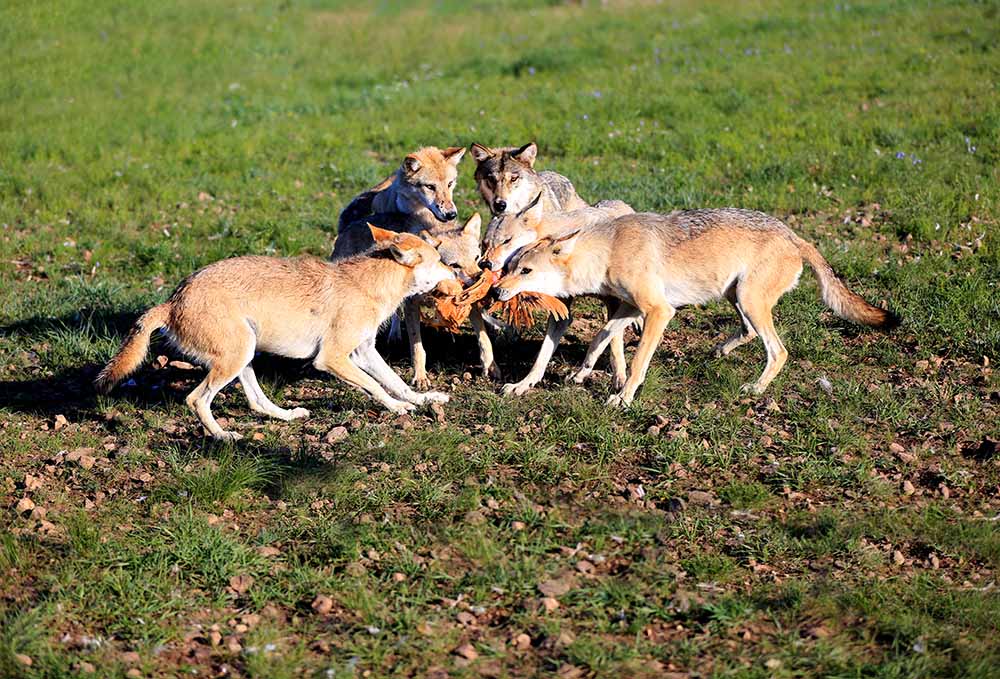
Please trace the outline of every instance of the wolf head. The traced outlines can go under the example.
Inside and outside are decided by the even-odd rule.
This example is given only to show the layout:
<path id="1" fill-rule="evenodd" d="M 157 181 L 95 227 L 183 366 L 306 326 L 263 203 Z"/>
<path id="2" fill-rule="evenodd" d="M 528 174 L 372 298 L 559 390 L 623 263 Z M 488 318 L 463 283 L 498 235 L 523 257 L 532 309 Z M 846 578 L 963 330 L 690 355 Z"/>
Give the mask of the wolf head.
<path id="1" fill-rule="evenodd" d="M 572 254 L 580 231 L 576 230 L 559 236 L 543 238 L 523 249 L 510 263 L 510 272 L 502 277 L 496 286 L 500 300 L 505 301 L 522 292 L 538 292 L 558 297 L 566 294 L 570 276 Z"/>
<path id="2" fill-rule="evenodd" d="M 437 220 L 443 223 L 452 222 L 458 216 L 453 197 L 453 192 L 457 176 L 457 166 L 465 152 L 465 147 L 452 147 L 441 150 L 435 147 L 425 147 L 405 157 L 398 172 L 399 180 L 397 186 L 396 209 L 407 214 L 417 214 L 422 209 L 429 210 Z"/>
<path id="3" fill-rule="evenodd" d="M 539 237 L 538 228 L 543 218 L 540 191 L 521 212 L 495 216 L 488 226 L 483 242 L 483 250 L 482 265 L 494 271 L 500 271 L 511 257 L 520 249 L 536 241 Z"/>
<path id="4" fill-rule="evenodd" d="M 443 263 L 451 268 L 464 284 L 468 284 L 477 278 L 480 272 L 479 260 L 480 256 L 480 237 L 481 217 L 477 212 L 466 223 L 463 227 L 446 231 L 436 231 L 432 233 L 426 230 L 422 231 L 420 235 L 425 241 L 437 250 Z"/>
<path id="5" fill-rule="evenodd" d="M 521 212 L 542 188 L 540 178 L 533 168 L 537 153 L 537 145 L 532 142 L 520 147 L 492 149 L 477 143 L 471 146 L 471 152 L 477 163 L 475 177 L 479 191 L 494 216 Z"/>
<path id="6" fill-rule="evenodd" d="M 457 279 L 451 267 L 445 265 L 436 249 L 417 236 L 405 232 L 401 233 L 387 230 L 368 224 L 375 244 L 375 252 L 385 252 L 397 263 L 408 269 L 412 277 L 406 296 L 423 294 L 431 290 L 443 281 Z"/>

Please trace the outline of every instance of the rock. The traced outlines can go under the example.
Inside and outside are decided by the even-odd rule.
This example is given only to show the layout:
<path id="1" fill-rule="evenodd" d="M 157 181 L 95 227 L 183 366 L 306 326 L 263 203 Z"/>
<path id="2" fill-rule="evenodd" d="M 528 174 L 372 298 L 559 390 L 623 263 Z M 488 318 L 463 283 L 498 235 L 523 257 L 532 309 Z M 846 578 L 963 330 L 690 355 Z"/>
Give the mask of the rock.
<path id="1" fill-rule="evenodd" d="M 23 514 L 28 513 L 35 509 L 36 505 L 31 499 L 27 497 L 23 497 L 17 504 L 15 509 L 18 514 Z"/>
<path id="2" fill-rule="evenodd" d="M 230 587 L 238 594 L 243 594 L 252 586 L 254 579 L 251 575 L 241 574 L 232 577 L 229 581 Z"/>
<path id="3" fill-rule="evenodd" d="M 897 549 L 892 552 L 892 560 L 895 565 L 900 566 L 904 564 L 906 560 L 902 552 Z"/>
<path id="4" fill-rule="evenodd" d="M 25 474 L 24 479 L 24 486 L 26 491 L 30 492 L 39 489 L 42 485 L 42 479 L 39 477 L 33 476 L 30 474 Z"/>
<path id="5" fill-rule="evenodd" d="M 335 426 L 324 436 L 324 441 L 329 444 L 335 444 L 349 437 L 349 430 L 344 426 Z"/>
<path id="6" fill-rule="evenodd" d="M 318 595 L 312 602 L 311 607 L 318 615 L 327 615 L 333 610 L 333 601 L 329 596 L 323 595 Z"/>
<path id="7" fill-rule="evenodd" d="M 512 644 L 517 650 L 522 651 L 530 649 L 532 641 L 530 636 L 525 633 L 521 633 L 512 638 Z"/>
<path id="8" fill-rule="evenodd" d="M 517 531 L 523 531 L 526 527 L 526 523 L 519 521 L 512 521 L 511 526 L 512 530 Z"/>
<path id="9" fill-rule="evenodd" d="M 710 506 L 715 504 L 715 498 L 713 494 L 709 492 L 695 490 L 688 493 L 688 503 L 692 505 L 701 506 Z"/>
<path id="10" fill-rule="evenodd" d="M 86 661 L 82 661 L 78 663 L 77 668 L 80 673 L 87 674 L 92 674 L 96 672 L 96 668 L 93 664 Z"/>
<path id="11" fill-rule="evenodd" d="M 211 646 L 215 647 L 220 645 L 222 641 L 222 637 L 221 633 L 217 630 L 211 630 L 208 635 L 209 643 L 210 641 Z"/>
<path id="12" fill-rule="evenodd" d="M 392 580 L 395 582 L 403 582 L 408 578 L 405 574 L 401 572 L 394 572 L 392 575 Z"/>
<path id="13" fill-rule="evenodd" d="M 141 661 L 141 657 L 139 653 L 134 651 L 130 651 L 123 653 L 120 657 L 123 663 L 130 665 L 138 665 Z"/>
<path id="14" fill-rule="evenodd" d="M 129 677 L 131 679 L 136 679 L 142 677 L 142 672 L 137 668 L 130 668 L 126 673 L 126 677 Z"/>
<path id="15" fill-rule="evenodd" d="M 545 612 L 549 613 L 554 611 L 559 608 L 560 604 L 559 604 L 558 600 L 552 597 L 545 597 L 540 599 L 540 603 Z"/>
<path id="16" fill-rule="evenodd" d="M 18 654 L 13 655 L 14 660 L 19 664 L 25 667 L 31 667 L 33 664 L 33 660 L 30 656 L 23 654 Z"/>
<path id="17" fill-rule="evenodd" d="M 58 431 L 69 425 L 68 421 L 65 416 L 61 414 L 57 414 L 54 419 L 54 424 L 53 426 L 54 430 Z"/>
<path id="18" fill-rule="evenodd" d="M 257 548 L 257 552 L 262 556 L 267 557 L 272 557 L 280 555 L 281 553 L 279 549 L 275 547 L 269 545 L 265 545 Z"/>
<path id="19" fill-rule="evenodd" d="M 912 482 L 908 480 L 904 480 L 901 485 L 901 491 L 905 496 L 909 496 L 913 495 L 916 491 L 915 487 Z"/>
<path id="20" fill-rule="evenodd" d="M 571 590 L 574 584 L 572 580 L 568 578 L 563 578 L 559 579 L 553 579 L 544 581 L 538 585 L 538 590 L 548 597 L 556 597 L 563 596 Z"/>
<path id="21" fill-rule="evenodd" d="M 478 659 L 478 653 L 473 645 L 469 643 L 465 643 L 453 650 L 455 654 L 467 660 L 472 661 Z"/>

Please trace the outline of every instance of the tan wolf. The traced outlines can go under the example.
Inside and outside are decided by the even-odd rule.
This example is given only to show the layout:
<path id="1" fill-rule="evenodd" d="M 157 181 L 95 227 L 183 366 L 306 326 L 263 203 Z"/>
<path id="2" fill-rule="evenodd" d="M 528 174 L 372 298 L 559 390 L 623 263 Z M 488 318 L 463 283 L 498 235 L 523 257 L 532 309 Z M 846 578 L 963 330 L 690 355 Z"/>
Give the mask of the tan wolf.
<path id="1" fill-rule="evenodd" d="M 367 191 L 354 198 L 339 215 L 337 237 L 332 255 L 333 259 L 357 254 L 373 245 L 367 223 L 374 220 L 376 226 L 396 231 L 405 231 L 416 234 L 425 229 L 432 231 L 441 226 L 452 227 L 457 214 L 453 193 L 457 177 L 457 167 L 465 152 L 465 147 L 451 147 L 442 150 L 432 146 L 422 148 L 406 156 L 395 173 Z"/>
<path id="2" fill-rule="evenodd" d="M 312 358 L 315 368 L 331 373 L 371 396 L 393 412 L 402 414 L 422 404 L 447 402 L 448 396 L 438 392 L 415 393 L 385 362 L 375 349 L 376 332 L 406 297 L 426 293 L 443 281 L 456 280 L 453 270 L 442 263 L 436 250 L 418 237 L 370 227 L 375 248 L 368 253 L 331 263 L 314 257 L 280 258 L 251 256 L 228 259 L 207 266 L 185 279 L 167 301 L 141 315 L 120 349 L 95 379 L 95 388 L 105 393 L 143 364 L 153 332 L 162 327 L 176 348 L 208 367 L 208 375 L 185 400 L 211 435 L 220 440 L 238 440 L 241 435 L 223 430 L 209 410 L 216 393 L 238 377 L 253 411 L 286 421 L 310 415 L 306 408 L 282 409 L 266 398 L 250 364 L 257 350 L 294 358 Z"/>
<path id="3" fill-rule="evenodd" d="M 564 176 L 552 171 L 535 172 L 534 165 L 537 155 L 537 145 L 532 142 L 516 148 L 510 147 L 493 149 L 477 143 L 471 144 L 471 153 L 476 162 L 475 178 L 480 194 L 494 216 L 521 212 L 541 193 L 542 210 L 547 214 L 587 207 L 587 203 L 577 194 L 571 182 Z"/>
<path id="4" fill-rule="evenodd" d="M 564 212 L 544 213 L 540 193 L 522 212 L 495 217 L 484 239 L 483 265 L 495 271 L 501 271 L 506 263 L 521 249 L 540 239 L 573 229 L 586 228 L 635 211 L 624 202 L 615 200 L 601 201 L 595 205 Z M 536 385 L 543 377 L 548 364 L 559 341 L 572 322 L 572 318 L 561 319 L 550 317 L 539 353 L 529 373 L 520 382 L 504 385 L 504 394 L 522 395 Z M 611 341 L 611 361 L 614 388 L 621 388 L 627 376 L 623 335 L 619 333 Z M 605 299 L 610 318 L 620 304 L 616 299 Z"/>
<path id="5" fill-rule="evenodd" d="M 839 280 L 818 250 L 777 219 L 756 211 L 728 208 L 672 212 L 666 215 L 636 213 L 607 223 L 541 240 L 525 250 L 513 264 L 512 273 L 498 282 L 499 299 L 508 299 L 521 291 L 538 291 L 559 297 L 587 294 L 613 295 L 624 302 L 591 343 L 582 368 L 572 378 L 577 382 L 584 381 L 609 340 L 626 325 L 643 316 L 645 326 L 624 388 L 608 399 L 608 405 L 629 405 L 645 378 L 651 358 L 677 308 L 724 297 L 735 307 L 742 321 L 742 328 L 716 347 L 716 355 L 725 355 L 759 335 L 767 351 L 767 365 L 757 381 L 743 389 L 761 394 L 784 365 L 788 354 L 774 328 L 772 310 L 780 297 L 797 285 L 805 259 L 818 277 L 823 300 L 840 317 L 875 327 L 890 327 L 897 321 L 891 313 L 872 305 L 850 290 Z"/>
<path id="6" fill-rule="evenodd" d="M 457 211 L 452 197 L 458 174 L 457 167 L 465 152 L 465 147 L 450 147 L 443 150 L 430 146 L 407 155 L 395 173 L 351 201 L 343 210 L 338 221 L 338 234 L 331 257 L 335 260 L 360 253 L 373 245 L 367 226 L 369 222 L 389 230 L 419 234 L 439 249 L 443 261 L 466 279 L 480 271 L 474 263 L 480 254 L 479 243 L 481 220 L 477 214 L 462 227 L 456 226 Z M 414 372 L 413 383 L 418 389 L 428 389 L 430 384 L 426 369 L 426 352 L 423 347 L 418 299 L 406 301 L 403 311 Z M 499 371 L 493 359 L 492 344 L 484 326 L 482 316 L 477 309 L 469 316 L 477 337 L 484 374 L 499 379 Z"/>

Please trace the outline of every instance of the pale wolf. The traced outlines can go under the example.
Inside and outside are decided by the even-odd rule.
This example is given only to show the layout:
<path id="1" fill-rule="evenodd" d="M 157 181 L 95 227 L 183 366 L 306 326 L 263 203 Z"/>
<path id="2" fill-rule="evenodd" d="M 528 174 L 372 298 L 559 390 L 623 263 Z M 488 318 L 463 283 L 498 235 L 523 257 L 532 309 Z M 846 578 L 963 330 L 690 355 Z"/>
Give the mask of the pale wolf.
<path id="1" fill-rule="evenodd" d="M 138 368 L 146 357 L 152 333 L 161 327 L 177 348 L 208 368 L 208 375 L 185 400 L 208 432 L 217 439 L 236 440 L 242 436 L 222 429 L 209 410 L 216 393 L 238 377 L 253 411 L 286 421 L 310 415 L 306 408 L 284 409 L 271 402 L 260 388 L 250 364 L 257 350 L 294 358 L 312 358 L 315 368 L 331 373 L 368 394 L 394 413 L 405 413 L 418 405 L 449 400 L 445 393 L 415 393 L 383 360 L 374 347 L 377 330 L 407 297 L 427 292 L 443 281 L 456 279 L 453 271 L 442 263 L 436 250 L 416 236 L 371 228 L 375 248 L 368 253 L 331 263 L 314 257 L 282 258 L 251 256 L 223 260 L 205 267 L 185 279 L 167 301 L 147 311 L 137 321 L 123 345 L 95 380 L 95 388 L 105 393 Z"/>
<path id="2" fill-rule="evenodd" d="M 724 297 L 737 309 L 743 328 L 715 348 L 721 356 L 760 335 L 767 353 L 767 365 L 757 381 L 743 389 L 761 394 L 784 365 L 788 354 L 773 326 L 772 309 L 782 295 L 796 286 L 805 259 L 818 277 L 823 300 L 840 317 L 875 327 L 889 327 L 897 320 L 891 313 L 870 304 L 843 284 L 815 247 L 801 238 L 782 222 L 761 212 L 729 208 L 672 212 L 666 215 L 643 213 L 627 215 L 607 223 L 541 240 L 525 249 L 512 264 L 512 272 L 498 283 L 499 299 L 508 299 L 521 291 L 535 291 L 557 296 L 592 294 L 615 296 L 624 302 L 590 345 L 583 367 L 572 378 L 581 383 L 590 374 L 596 358 L 619 329 L 643 316 L 644 330 L 625 386 L 607 400 L 609 405 L 629 405 L 645 377 L 651 359 L 676 308 Z"/>
<path id="3" fill-rule="evenodd" d="M 457 211 L 453 197 L 457 176 L 457 167 L 465 152 L 465 147 L 436 148 L 425 147 L 406 156 L 395 173 L 379 184 L 353 199 L 341 212 L 332 260 L 353 255 L 373 246 L 367 226 L 368 222 L 389 230 L 419 234 L 439 249 L 443 262 L 453 268 L 466 283 L 479 272 L 476 262 L 479 256 L 480 218 L 476 214 L 462 227 L 456 224 Z M 404 315 L 414 372 L 413 385 L 425 390 L 430 384 L 426 369 L 426 353 L 423 347 L 420 323 L 419 300 L 413 299 L 404 304 Z M 485 330 L 481 314 L 476 308 L 469 316 L 478 340 L 483 373 L 499 379 L 499 371 L 493 359 L 492 344 Z"/>

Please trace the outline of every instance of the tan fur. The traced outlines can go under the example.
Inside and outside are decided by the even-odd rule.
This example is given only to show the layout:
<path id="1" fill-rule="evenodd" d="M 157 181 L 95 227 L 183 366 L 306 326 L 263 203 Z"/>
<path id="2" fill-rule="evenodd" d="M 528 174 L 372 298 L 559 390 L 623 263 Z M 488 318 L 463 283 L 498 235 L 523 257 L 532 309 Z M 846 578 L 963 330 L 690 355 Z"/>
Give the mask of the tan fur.
<path id="1" fill-rule="evenodd" d="M 878 327 L 889 327 L 895 320 L 891 314 L 869 304 L 841 283 L 817 250 L 778 220 L 758 212 L 735 209 L 676 211 L 667 215 L 635 214 L 579 231 L 543 239 L 523 251 L 512 265 L 514 271 L 497 285 L 502 300 L 527 289 L 563 297 L 584 294 L 612 295 L 624 303 L 591 344 L 582 368 L 573 378 L 579 382 L 586 377 L 611 337 L 625 325 L 642 316 L 644 330 L 627 380 L 620 392 L 609 398 L 609 404 L 628 405 L 646 376 L 651 357 L 677 307 L 724 297 L 734 305 L 743 323 L 742 330 L 716 347 L 720 356 L 760 335 L 768 354 L 767 366 L 756 382 L 745 389 L 761 394 L 781 369 L 788 355 L 773 326 L 772 309 L 782 295 L 797 285 L 804 258 L 816 270 L 825 301 L 839 316 Z"/>
<path id="2" fill-rule="evenodd" d="M 445 263 L 452 267 L 465 279 L 474 278 L 478 271 L 480 217 L 476 213 L 462 228 L 454 221 L 457 213 L 453 197 L 458 165 L 465 152 L 465 147 L 451 147 L 441 150 L 435 147 L 425 147 L 406 156 L 396 172 L 378 185 L 356 197 L 341 213 L 332 256 L 334 260 L 363 252 L 374 245 L 366 225 L 372 223 L 389 230 L 421 234 L 429 242 L 435 243 Z M 406 301 L 403 313 L 414 372 L 413 383 L 418 389 L 427 389 L 430 385 L 420 325 L 419 299 Z M 478 311 L 469 317 L 479 344 L 483 374 L 499 379 L 500 374 L 493 358 L 492 344 Z"/>
<path id="3" fill-rule="evenodd" d="M 537 156 L 537 145 L 532 142 L 520 147 L 510 147 L 493 149 L 477 143 L 471 146 L 471 152 L 477 163 L 475 177 L 480 194 L 493 215 L 513 214 L 524 210 L 535 197 L 540 194 L 543 210 L 547 213 L 579 209 L 587 206 L 586 202 L 578 196 L 572 183 L 564 176 L 552 171 L 537 172 L 533 167 Z"/>
<path id="4" fill-rule="evenodd" d="M 453 193 L 457 177 L 457 167 L 465 152 L 465 147 L 450 147 L 443 150 L 430 146 L 407 155 L 395 173 L 381 183 L 356 197 L 342 212 L 338 224 L 338 234 L 332 257 L 336 259 L 360 253 L 373 245 L 366 223 L 370 222 L 390 230 L 417 233 L 425 229 L 434 230 L 440 227 L 452 227 L 457 214 Z"/>
<path id="5" fill-rule="evenodd" d="M 619 216 L 635 213 L 625 202 L 614 200 L 601 201 L 595 205 L 564 212 L 545 212 L 540 196 L 520 213 L 495 217 L 488 228 L 484 240 L 483 264 L 495 271 L 501 271 L 504 266 L 520 249 L 529 245 L 537 240 L 572 229 L 585 228 L 609 221 Z M 562 335 L 569 327 L 571 319 L 559 319 L 549 318 L 545 338 L 531 370 L 521 381 L 504 385 L 505 394 L 523 395 L 542 379 L 553 352 Z M 625 382 L 627 370 L 625 358 L 623 333 L 618 333 L 611 341 L 611 364 L 615 388 L 620 388 Z M 618 302 L 612 299 L 605 299 L 609 317 L 618 309 Z"/>
<path id="6" fill-rule="evenodd" d="M 207 377 L 186 399 L 208 432 L 219 439 L 236 440 L 240 435 L 222 430 L 209 410 L 215 394 L 238 377 L 253 410 L 285 420 L 308 416 L 306 409 L 285 410 L 272 403 L 262 392 L 250 364 L 256 350 L 294 358 L 312 358 L 316 368 L 330 372 L 368 394 L 394 412 L 403 413 L 425 403 L 447 401 L 445 394 L 413 392 L 383 361 L 373 347 L 377 330 L 408 296 L 425 293 L 441 282 L 455 279 L 453 271 L 441 263 L 438 253 L 416 236 L 370 228 L 376 247 L 370 253 L 330 263 L 313 257 L 279 258 L 250 256 L 224 260 L 201 269 L 183 281 L 168 301 L 143 314 L 118 353 L 97 378 L 96 386 L 107 391 L 141 364 L 152 332 L 162 326 L 178 349 L 209 368 Z"/>

